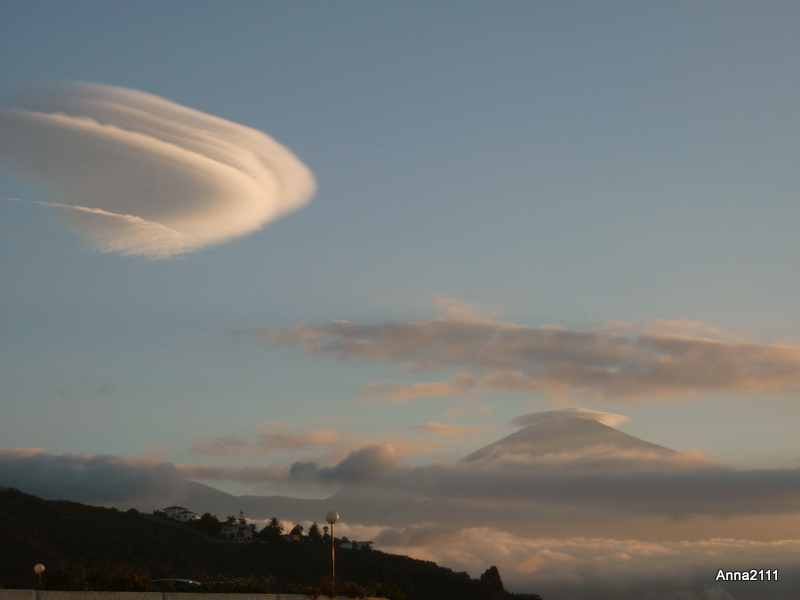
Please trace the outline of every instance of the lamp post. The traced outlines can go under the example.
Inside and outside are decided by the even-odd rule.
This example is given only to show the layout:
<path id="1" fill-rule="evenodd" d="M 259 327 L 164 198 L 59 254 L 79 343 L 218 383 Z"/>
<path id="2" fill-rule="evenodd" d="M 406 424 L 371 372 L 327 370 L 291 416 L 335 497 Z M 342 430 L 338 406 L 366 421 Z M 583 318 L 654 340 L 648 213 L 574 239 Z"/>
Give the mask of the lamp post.
<path id="1" fill-rule="evenodd" d="M 335 566 L 335 549 L 334 526 L 339 519 L 339 515 L 334 511 L 329 511 L 326 515 L 326 521 L 331 525 L 331 560 L 332 582 L 335 594 L 336 577 Z"/>
<path id="2" fill-rule="evenodd" d="M 33 569 L 36 574 L 38 575 L 39 581 L 39 589 L 43 588 L 42 587 L 42 574 L 45 570 L 45 566 L 42 564 L 36 564 Z"/>

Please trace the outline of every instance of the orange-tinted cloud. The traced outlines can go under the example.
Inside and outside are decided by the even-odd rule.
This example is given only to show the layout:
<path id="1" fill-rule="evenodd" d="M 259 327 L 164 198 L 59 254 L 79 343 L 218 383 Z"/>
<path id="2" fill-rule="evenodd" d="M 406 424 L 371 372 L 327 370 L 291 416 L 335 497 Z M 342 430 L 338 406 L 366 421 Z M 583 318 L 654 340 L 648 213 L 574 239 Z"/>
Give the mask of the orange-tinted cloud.
<path id="1" fill-rule="evenodd" d="M 492 426 L 469 426 L 449 424 L 431 423 L 420 423 L 414 425 L 414 428 L 423 431 L 439 436 L 447 437 L 472 433 L 484 432 Z"/>
<path id="2" fill-rule="evenodd" d="M 669 323 L 661 321 L 649 330 L 620 332 L 619 324 L 611 331 L 582 331 L 551 327 L 530 327 L 495 321 L 442 318 L 433 320 L 368 324 L 338 321 L 322 325 L 303 324 L 263 334 L 269 343 L 301 345 L 307 352 L 374 362 L 394 362 L 406 370 L 421 371 L 458 368 L 459 374 L 440 381 L 404 385 L 370 384 L 361 391 L 388 401 L 400 401 L 427 396 L 466 394 L 478 391 L 494 393 L 536 391 L 564 397 L 578 394 L 613 399 L 672 398 L 714 392 L 794 394 L 800 391 L 800 347 L 786 344 L 765 344 L 710 336 L 715 330 L 681 322 L 671 329 L 682 333 L 665 333 Z"/>
<path id="3" fill-rule="evenodd" d="M 420 398 L 457 395 L 463 394 L 476 389 L 476 380 L 470 373 L 458 373 L 446 381 L 419 383 L 404 385 L 394 385 L 382 383 L 372 383 L 362 387 L 359 393 L 366 398 L 376 397 L 383 402 L 404 402 Z"/>
<path id="4" fill-rule="evenodd" d="M 330 446 L 337 444 L 341 439 L 340 435 L 335 430 L 327 428 L 314 429 L 303 433 L 288 432 L 282 423 L 270 423 L 266 425 L 260 425 L 255 429 L 253 439 L 248 440 L 237 436 L 219 436 L 206 441 L 197 440 L 189 447 L 192 452 L 211 456 L 226 457 L 241 455 L 249 455 L 256 457 L 285 450 L 295 450 L 307 448 Z"/>

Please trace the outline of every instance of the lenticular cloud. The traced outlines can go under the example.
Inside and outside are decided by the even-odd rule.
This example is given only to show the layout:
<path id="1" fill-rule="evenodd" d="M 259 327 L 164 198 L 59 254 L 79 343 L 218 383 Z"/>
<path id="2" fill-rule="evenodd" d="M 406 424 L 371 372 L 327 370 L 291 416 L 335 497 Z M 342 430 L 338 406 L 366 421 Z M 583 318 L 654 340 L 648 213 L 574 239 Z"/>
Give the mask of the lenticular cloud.
<path id="1" fill-rule="evenodd" d="M 189 252 L 256 231 L 266 223 L 303 206 L 315 191 L 313 175 L 290 151 L 265 134 L 140 91 L 106 85 L 81 83 L 45 87 L 0 111 L 0 166 L 51 194 L 57 202 L 47 204 L 62 216 L 66 225 L 87 240 L 92 247 L 102 251 L 159 258 Z"/>

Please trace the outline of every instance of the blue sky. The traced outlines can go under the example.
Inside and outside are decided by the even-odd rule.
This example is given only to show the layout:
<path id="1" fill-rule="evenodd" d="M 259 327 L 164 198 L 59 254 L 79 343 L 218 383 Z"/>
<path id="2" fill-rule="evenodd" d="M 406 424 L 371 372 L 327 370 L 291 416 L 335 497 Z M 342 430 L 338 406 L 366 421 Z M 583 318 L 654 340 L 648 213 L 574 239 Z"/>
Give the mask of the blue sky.
<path id="1" fill-rule="evenodd" d="M 369 360 L 265 342 L 264 332 L 345 320 L 360 324 L 423 322 L 464 311 L 527 328 L 558 326 L 573 332 L 607 331 L 611 323 L 630 323 L 625 340 L 670 322 L 690 339 L 739 340 L 764 348 L 783 343 L 790 371 L 800 339 L 796 302 L 800 292 L 798 129 L 800 8 L 793 2 L 466 2 L 49 2 L 0 2 L 0 81 L 6 96 L 32 83 L 91 82 L 138 90 L 265 133 L 290 150 L 313 173 L 317 191 L 308 204 L 252 233 L 194 252 L 157 260 L 94 251 L 39 202 L 60 201 L 8 168 L 0 176 L 0 436 L 3 448 L 38 447 L 48 452 L 140 456 L 148 452 L 175 463 L 230 461 L 190 451 L 221 436 L 251 439 L 257 426 L 296 437 L 323 430 L 335 431 L 343 451 L 367 442 L 395 445 L 409 464 L 455 459 L 515 430 L 508 421 L 522 414 L 574 404 L 631 417 L 619 429 L 676 450 L 694 450 L 738 468 L 798 466 L 798 380 L 764 377 L 753 383 L 714 383 L 624 397 L 571 387 L 559 396 L 543 391 L 489 393 L 486 388 L 396 403 L 364 397 L 363 386 L 445 381 L 463 369 L 479 376 L 481 364 L 438 364 L 431 372 L 405 371 L 402 359 Z M 280 463 L 302 458 L 319 447 L 235 460 Z M 416 427 L 427 422 L 465 427 L 464 434 L 441 438 Z M 219 488 L 264 493 L 270 486 L 214 481 Z"/>

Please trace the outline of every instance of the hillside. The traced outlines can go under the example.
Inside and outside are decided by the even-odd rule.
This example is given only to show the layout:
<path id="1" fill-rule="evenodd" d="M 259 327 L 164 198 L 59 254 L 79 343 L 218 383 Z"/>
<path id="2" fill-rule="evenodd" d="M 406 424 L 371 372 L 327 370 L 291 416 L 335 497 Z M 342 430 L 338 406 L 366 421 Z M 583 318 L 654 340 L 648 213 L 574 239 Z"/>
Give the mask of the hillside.
<path id="1" fill-rule="evenodd" d="M 12 489 L 0 490 L 0 584 L 33 588 L 35 583 L 32 566 L 40 562 L 47 567 L 46 575 L 51 574 L 60 564 L 75 563 L 84 567 L 125 565 L 149 573 L 151 578 L 190 578 L 203 580 L 207 575 L 273 577 L 281 584 L 318 584 L 329 572 L 329 550 L 324 544 L 304 543 L 235 543 L 212 540 L 185 526 L 130 510 L 126 512 L 65 501 L 48 501 Z M 370 583 L 397 584 L 407 600 L 489 600 L 502 599 L 535 600 L 536 595 L 516 595 L 498 591 L 499 576 L 492 574 L 494 584 L 472 579 L 465 573 L 457 573 L 430 562 L 374 551 L 357 551 L 338 549 L 337 554 L 337 576 L 340 581 L 351 581 L 364 586 Z"/>

